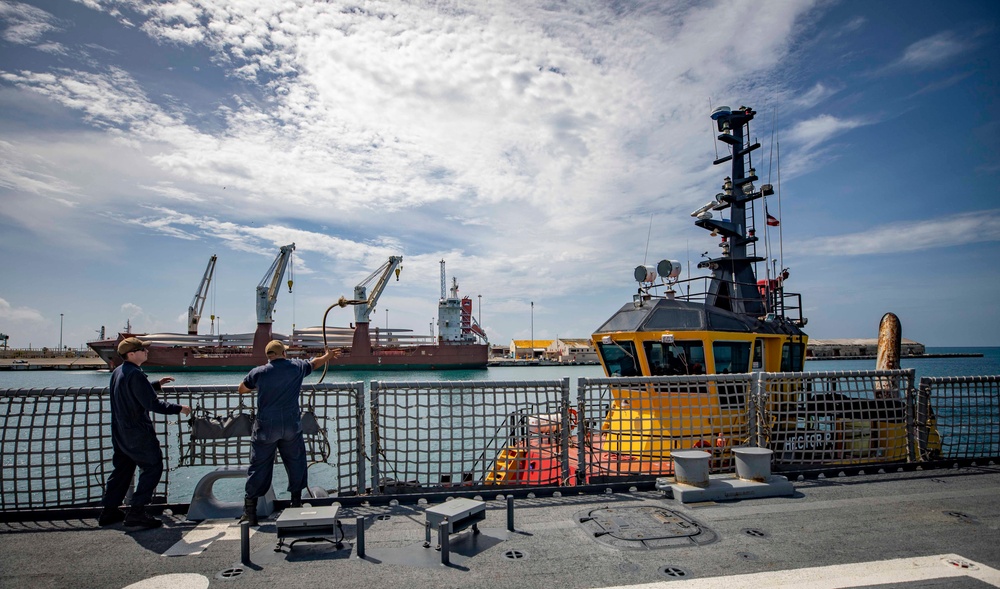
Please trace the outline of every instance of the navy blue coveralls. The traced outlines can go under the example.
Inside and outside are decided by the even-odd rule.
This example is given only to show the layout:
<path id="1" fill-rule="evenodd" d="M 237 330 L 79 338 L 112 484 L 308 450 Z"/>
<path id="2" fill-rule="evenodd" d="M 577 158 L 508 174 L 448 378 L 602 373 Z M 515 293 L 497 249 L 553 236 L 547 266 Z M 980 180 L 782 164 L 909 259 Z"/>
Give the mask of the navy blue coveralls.
<path id="1" fill-rule="evenodd" d="M 124 501 L 136 468 L 141 470 L 131 501 L 133 507 L 145 506 L 151 501 L 153 493 L 161 478 L 163 470 L 163 458 L 158 440 L 148 411 L 169 415 L 180 414 L 181 405 L 164 402 L 157 397 L 156 391 L 160 390 L 159 382 L 151 383 L 137 364 L 126 361 L 112 372 L 110 384 L 111 422 L 113 454 L 113 470 L 107 481 L 102 506 L 116 509 Z"/>
<path id="2" fill-rule="evenodd" d="M 252 430 L 250 463 L 245 491 L 247 499 L 255 499 L 265 495 L 271 484 L 276 449 L 279 453 L 288 475 L 288 491 L 294 496 L 307 486 L 307 463 L 299 403 L 302 380 L 312 372 L 312 364 L 308 361 L 297 359 L 275 358 L 267 364 L 252 369 L 242 382 L 246 387 L 257 392 L 257 416 Z"/>

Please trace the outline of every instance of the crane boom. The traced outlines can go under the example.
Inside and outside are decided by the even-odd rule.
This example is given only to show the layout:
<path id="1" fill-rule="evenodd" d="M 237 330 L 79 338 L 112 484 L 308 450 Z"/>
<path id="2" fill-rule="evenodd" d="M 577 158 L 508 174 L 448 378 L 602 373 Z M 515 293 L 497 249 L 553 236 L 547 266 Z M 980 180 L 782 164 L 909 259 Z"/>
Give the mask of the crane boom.
<path id="1" fill-rule="evenodd" d="M 203 309 L 207 298 L 209 286 L 212 279 L 217 258 L 217 255 L 212 255 L 209 261 L 199 287 L 188 309 L 188 334 L 192 335 L 196 335 L 198 331 L 198 324 L 202 315 Z"/>
<path id="2" fill-rule="evenodd" d="M 287 266 L 290 264 L 291 255 L 295 248 L 295 243 L 281 247 L 279 253 L 257 287 L 256 294 L 256 308 L 258 324 L 272 324 L 272 315 L 278 291 Z"/>
<path id="3" fill-rule="evenodd" d="M 355 323 L 368 323 L 371 314 L 388 281 L 389 276 L 395 271 L 397 281 L 401 269 L 400 265 L 402 261 L 402 256 L 391 256 L 383 265 L 355 287 L 354 291 L 355 307 Z M 377 280 L 370 294 L 366 294 L 368 284 L 377 279 Z"/>

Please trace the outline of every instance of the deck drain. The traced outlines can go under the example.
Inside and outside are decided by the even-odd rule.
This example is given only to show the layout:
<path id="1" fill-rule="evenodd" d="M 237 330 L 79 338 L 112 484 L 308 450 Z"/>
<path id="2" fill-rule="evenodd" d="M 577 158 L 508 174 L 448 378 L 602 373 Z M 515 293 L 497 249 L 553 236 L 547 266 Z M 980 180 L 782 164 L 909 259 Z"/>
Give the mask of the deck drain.
<path id="1" fill-rule="evenodd" d="M 577 523 L 596 541 L 618 548 L 644 550 L 675 547 L 686 547 L 706 545 L 718 539 L 717 534 L 705 526 L 681 513 L 660 507 L 644 507 L 606 507 L 579 512 L 575 515 Z"/>
<path id="2" fill-rule="evenodd" d="M 510 560 L 522 560 L 527 558 L 527 554 L 519 550 L 509 550 L 504 552 L 503 556 Z"/>
<path id="3" fill-rule="evenodd" d="M 744 534 L 752 537 L 765 538 L 767 537 L 767 533 L 761 530 L 752 528 L 748 528 L 740 531 Z"/>
<path id="4" fill-rule="evenodd" d="M 389 515 L 383 514 L 377 516 L 376 519 L 380 521 L 386 521 L 390 519 L 392 517 Z"/>
<path id="5" fill-rule="evenodd" d="M 661 568 L 661 573 L 666 576 L 674 578 L 686 577 L 687 573 L 684 569 L 670 565 Z"/>
<path id="6" fill-rule="evenodd" d="M 231 580 L 236 578 L 242 575 L 245 570 L 241 567 L 232 567 L 222 571 L 218 573 L 217 578 L 224 580 Z"/>
<path id="7" fill-rule="evenodd" d="M 977 570 L 979 568 L 970 562 L 964 560 L 951 558 L 946 558 L 948 559 L 944 559 L 946 563 L 955 567 L 963 569 Z"/>

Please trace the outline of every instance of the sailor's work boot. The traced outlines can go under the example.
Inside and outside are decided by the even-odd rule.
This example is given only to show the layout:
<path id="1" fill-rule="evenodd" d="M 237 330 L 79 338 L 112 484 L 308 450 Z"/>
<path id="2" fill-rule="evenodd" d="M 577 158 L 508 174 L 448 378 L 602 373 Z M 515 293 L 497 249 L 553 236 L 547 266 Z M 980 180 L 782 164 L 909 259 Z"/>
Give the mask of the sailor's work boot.
<path id="1" fill-rule="evenodd" d="M 290 507 L 295 508 L 302 508 L 302 491 L 300 490 L 293 493 L 292 492 L 290 502 Z"/>
<path id="2" fill-rule="evenodd" d="M 241 523 L 245 521 L 248 522 L 252 526 L 257 526 L 259 525 L 257 513 L 257 498 L 245 498 L 244 507 L 244 512 L 239 521 Z"/>
<path id="3" fill-rule="evenodd" d="M 108 526 L 125 520 L 126 515 L 119 507 L 104 507 L 101 512 L 98 518 L 98 525 L 102 527 Z"/>
<path id="4" fill-rule="evenodd" d="M 131 506 L 125 516 L 123 524 L 126 527 L 134 527 L 151 529 L 160 527 L 164 524 L 160 519 L 149 515 L 146 511 L 145 506 Z"/>

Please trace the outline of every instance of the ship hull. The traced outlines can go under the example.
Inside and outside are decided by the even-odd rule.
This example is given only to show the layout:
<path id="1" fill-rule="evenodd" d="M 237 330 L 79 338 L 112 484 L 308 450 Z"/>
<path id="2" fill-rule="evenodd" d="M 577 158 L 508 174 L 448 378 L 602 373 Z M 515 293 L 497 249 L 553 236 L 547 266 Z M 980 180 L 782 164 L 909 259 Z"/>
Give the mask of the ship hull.
<path id="1" fill-rule="evenodd" d="M 373 356 L 361 358 L 353 358 L 346 356 L 330 361 L 328 365 L 329 370 L 342 371 L 368 370 L 375 371 L 398 370 L 444 370 L 485 369 L 488 363 L 488 349 L 486 345 L 471 344 L 460 346 L 420 346 L 419 350 L 407 350 L 404 355 L 397 354 L 395 350 L 373 350 Z"/>
<path id="2" fill-rule="evenodd" d="M 328 370 L 335 371 L 449 370 L 478 369 L 486 368 L 488 363 L 488 346 L 483 344 L 442 344 L 438 345 L 420 345 L 409 347 L 370 347 L 368 353 L 354 354 L 350 348 L 344 350 L 342 355 L 328 363 Z M 246 371 L 265 362 L 253 353 L 252 348 L 220 348 L 188 346 L 162 346 L 153 344 L 149 349 L 149 356 L 142 368 L 147 372 L 187 372 Z M 87 344 L 112 368 L 122 362 L 115 351 L 118 340 L 103 340 Z M 321 349 L 293 349 L 289 350 L 288 357 L 308 359 L 323 354 Z"/>

